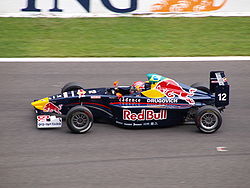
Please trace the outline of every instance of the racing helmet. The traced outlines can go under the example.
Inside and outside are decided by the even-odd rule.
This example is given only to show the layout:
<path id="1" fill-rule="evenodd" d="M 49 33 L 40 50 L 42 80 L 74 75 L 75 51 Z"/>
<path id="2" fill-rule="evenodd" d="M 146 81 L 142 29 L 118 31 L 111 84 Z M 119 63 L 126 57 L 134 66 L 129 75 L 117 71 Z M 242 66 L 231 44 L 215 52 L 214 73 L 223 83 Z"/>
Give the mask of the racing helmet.
<path id="1" fill-rule="evenodd" d="M 133 83 L 132 88 L 134 91 L 139 92 L 140 92 L 145 89 L 145 82 L 141 81 L 137 81 Z"/>

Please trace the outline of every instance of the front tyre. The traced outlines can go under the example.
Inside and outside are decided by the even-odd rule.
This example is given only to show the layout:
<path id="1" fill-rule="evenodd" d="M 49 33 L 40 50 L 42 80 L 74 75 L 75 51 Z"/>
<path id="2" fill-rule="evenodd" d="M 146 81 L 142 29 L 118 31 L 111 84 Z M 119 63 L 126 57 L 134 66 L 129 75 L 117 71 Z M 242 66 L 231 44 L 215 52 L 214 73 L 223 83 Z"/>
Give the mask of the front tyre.
<path id="1" fill-rule="evenodd" d="M 218 109 L 213 106 L 212 106 L 207 105 L 202 107 L 197 110 L 195 119 L 197 128 L 202 132 L 208 134 L 210 134 L 216 132 L 221 126 L 222 122 L 222 118 L 220 113 Z"/>
<path id="2" fill-rule="evenodd" d="M 68 113 L 66 119 L 67 125 L 68 127 L 72 132 L 80 134 L 89 131 L 93 124 L 93 115 L 89 109 L 85 107 L 81 106 L 76 106 L 72 108 L 71 108 Z"/>

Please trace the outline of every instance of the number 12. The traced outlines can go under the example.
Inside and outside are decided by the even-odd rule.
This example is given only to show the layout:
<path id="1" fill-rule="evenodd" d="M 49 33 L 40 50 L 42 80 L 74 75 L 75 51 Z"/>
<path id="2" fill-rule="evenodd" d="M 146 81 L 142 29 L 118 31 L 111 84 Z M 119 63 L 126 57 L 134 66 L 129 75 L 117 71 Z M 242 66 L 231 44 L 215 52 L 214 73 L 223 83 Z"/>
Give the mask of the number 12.
<path id="1" fill-rule="evenodd" d="M 227 94 L 225 93 L 219 93 L 218 96 L 219 97 L 219 101 L 226 101 L 227 99 L 226 100 Z"/>

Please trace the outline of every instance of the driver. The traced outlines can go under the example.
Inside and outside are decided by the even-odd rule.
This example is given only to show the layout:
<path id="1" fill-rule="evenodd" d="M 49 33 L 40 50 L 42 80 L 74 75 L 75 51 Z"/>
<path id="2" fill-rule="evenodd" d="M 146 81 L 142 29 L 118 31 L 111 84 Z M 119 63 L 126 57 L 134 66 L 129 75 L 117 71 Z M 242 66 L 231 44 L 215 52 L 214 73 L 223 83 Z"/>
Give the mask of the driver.
<path id="1" fill-rule="evenodd" d="M 134 82 L 131 86 L 131 93 L 141 93 L 144 89 L 145 91 L 145 82 L 141 81 L 138 81 Z"/>
<path id="2" fill-rule="evenodd" d="M 149 81 L 144 81 L 146 82 L 140 81 L 136 81 L 136 83 L 135 81 L 131 87 L 131 94 L 136 94 L 137 96 L 141 96 L 143 91 L 145 91 L 151 89 L 152 85 Z"/>
<path id="3" fill-rule="evenodd" d="M 116 92 L 116 96 L 117 96 L 119 100 L 122 96 L 123 98 L 123 95 L 128 94 L 139 96 L 141 96 L 141 92 L 146 90 L 151 89 L 151 85 L 148 81 L 144 82 L 142 81 L 138 81 L 134 82 L 131 86 L 128 87 L 129 90 L 128 90 L 125 88 L 121 89 L 123 88 L 118 88 L 118 81 L 117 81 L 115 82 L 114 83 L 115 88 Z"/>

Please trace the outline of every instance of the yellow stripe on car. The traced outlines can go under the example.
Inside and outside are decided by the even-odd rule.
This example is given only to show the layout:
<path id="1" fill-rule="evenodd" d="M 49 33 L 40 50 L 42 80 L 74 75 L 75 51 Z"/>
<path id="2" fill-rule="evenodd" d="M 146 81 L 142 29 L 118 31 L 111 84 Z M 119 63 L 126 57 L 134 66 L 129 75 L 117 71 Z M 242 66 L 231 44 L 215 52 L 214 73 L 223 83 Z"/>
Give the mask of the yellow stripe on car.
<path id="1" fill-rule="evenodd" d="M 165 96 L 163 93 L 158 90 L 154 89 L 149 89 L 151 90 L 143 91 L 142 93 L 143 95 L 149 98 L 161 98 Z"/>

